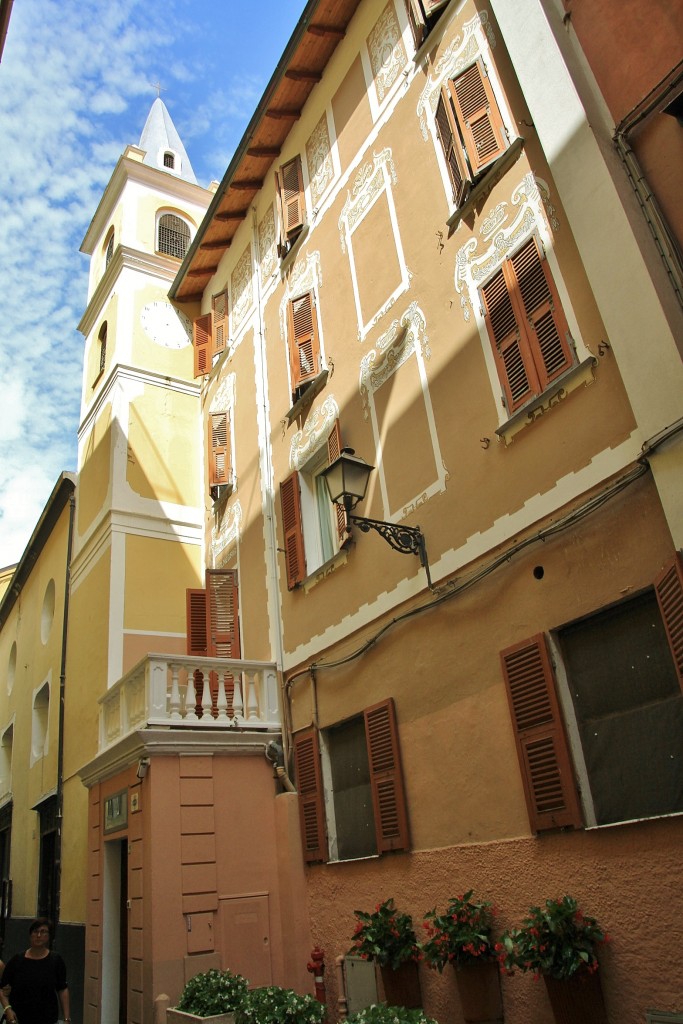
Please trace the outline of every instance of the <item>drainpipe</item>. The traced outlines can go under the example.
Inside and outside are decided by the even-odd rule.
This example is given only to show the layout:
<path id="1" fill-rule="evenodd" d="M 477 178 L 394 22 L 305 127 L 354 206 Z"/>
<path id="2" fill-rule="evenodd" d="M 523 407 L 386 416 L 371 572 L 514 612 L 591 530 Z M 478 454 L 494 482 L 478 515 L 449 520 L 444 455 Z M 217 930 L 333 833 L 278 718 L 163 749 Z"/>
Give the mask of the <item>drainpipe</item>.
<path id="1" fill-rule="evenodd" d="M 61 881 L 63 806 L 64 723 L 66 674 L 66 661 L 70 588 L 70 567 L 72 554 L 75 512 L 75 497 L 73 492 L 69 499 L 69 518 L 65 575 L 64 608 L 62 633 L 59 696 L 57 775 L 57 825 L 55 845 L 55 873 L 54 878 L 55 890 L 54 925 L 55 931 L 59 922 L 61 909 Z"/>

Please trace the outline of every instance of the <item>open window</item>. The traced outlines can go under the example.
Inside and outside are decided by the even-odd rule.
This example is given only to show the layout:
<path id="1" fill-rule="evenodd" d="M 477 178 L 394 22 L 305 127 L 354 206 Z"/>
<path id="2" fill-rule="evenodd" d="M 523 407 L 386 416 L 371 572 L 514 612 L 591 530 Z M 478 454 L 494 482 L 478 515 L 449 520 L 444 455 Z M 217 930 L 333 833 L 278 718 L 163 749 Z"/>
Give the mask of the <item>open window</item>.
<path id="1" fill-rule="evenodd" d="M 288 346 L 290 366 L 290 376 L 293 402 L 299 399 L 321 371 L 321 353 L 315 292 L 311 290 L 289 301 L 287 309 L 288 327 Z"/>
<path id="2" fill-rule="evenodd" d="M 313 727 L 294 735 L 295 771 L 300 798 L 300 819 L 305 861 L 345 860 L 408 849 L 410 845 L 406 802 L 394 702 L 391 698 L 365 709 L 361 714 L 333 726 L 320 733 Z"/>
<path id="3" fill-rule="evenodd" d="M 214 412 L 209 414 L 207 427 L 208 445 L 208 479 L 211 496 L 214 501 L 230 493 L 234 485 L 232 447 L 232 426 L 230 412 Z"/>
<path id="4" fill-rule="evenodd" d="M 480 289 L 486 325 L 491 343 L 507 410 L 510 415 L 532 398 L 541 394 L 554 380 L 575 363 L 575 351 L 553 278 L 542 246 L 536 236 L 531 236 Z"/>
<path id="5" fill-rule="evenodd" d="M 483 60 L 479 58 L 467 68 L 442 86 L 435 113 L 436 134 L 442 148 L 456 206 L 461 206 L 475 183 L 508 148 L 508 139 L 503 120 Z"/>
<path id="6" fill-rule="evenodd" d="M 280 240 L 278 246 L 278 254 L 282 259 L 290 251 L 294 243 L 301 233 L 305 223 L 305 196 L 303 182 L 302 163 L 301 156 L 297 155 L 293 159 L 282 165 L 276 175 L 276 187 L 277 201 L 280 224 Z"/>
<path id="7" fill-rule="evenodd" d="M 407 15 L 416 49 L 420 47 L 438 20 L 442 12 L 448 4 L 450 0 L 404 0 Z"/>
<path id="8" fill-rule="evenodd" d="M 287 585 L 290 590 L 302 583 L 305 578 L 336 555 L 348 536 L 345 510 L 331 504 L 323 472 L 341 453 L 340 425 L 336 420 L 326 445 L 314 453 L 302 469 L 294 472 L 281 484 L 280 491 Z"/>
<path id="9" fill-rule="evenodd" d="M 227 290 L 223 290 L 212 297 L 212 305 L 211 312 L 200 316 L 195 319 L 193 325 L 194 376 L 198 377 L 210 372 L 216 357 L 221 355 L 229 345 L 229 303 Z"/>
<path id="10" fill-rule="evenodd" d="M 581 826 L 583 820 L 600 825 L 683 812 L 683 764 L 679 753 L 683 728 L 683 570 L 679 554 L 646 592 L 560 628 L 555 633 L 557 669 L 550 657 L 548 639 L 542 633 L 501 652 L 501 658 L 532 831 Z M 583 801 L 579 801 L 577 779 L 588 780 L 582 787 Z"/>

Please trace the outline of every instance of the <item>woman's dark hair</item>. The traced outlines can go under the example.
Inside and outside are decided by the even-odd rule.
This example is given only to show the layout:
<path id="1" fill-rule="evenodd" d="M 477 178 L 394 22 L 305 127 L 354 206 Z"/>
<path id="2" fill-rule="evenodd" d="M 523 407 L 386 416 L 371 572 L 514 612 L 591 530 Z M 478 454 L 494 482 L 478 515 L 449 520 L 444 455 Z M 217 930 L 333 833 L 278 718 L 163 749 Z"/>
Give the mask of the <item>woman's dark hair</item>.
<path id="1" fill-rule="evenodd" d="M 39 917 L 32 921 L 29 926 L 29 936 L 43 927 L 47 927 L 51 936 L 53 931 L 52 923 L 50 920 L 44 917 Z"/>

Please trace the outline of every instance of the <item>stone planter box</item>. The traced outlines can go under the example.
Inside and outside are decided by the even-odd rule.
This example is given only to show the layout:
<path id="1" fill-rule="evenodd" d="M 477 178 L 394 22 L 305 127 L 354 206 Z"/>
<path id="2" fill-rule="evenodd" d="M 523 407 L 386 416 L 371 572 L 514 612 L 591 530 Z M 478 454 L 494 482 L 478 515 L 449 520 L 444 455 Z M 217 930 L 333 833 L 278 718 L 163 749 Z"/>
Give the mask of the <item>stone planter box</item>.
<path id="1" fill-rule="evenodd" d="M 175 1008 L 168 1008 L 166 1012 L 166 1024 L 234 1024 L 235 1016 L 234 1012 L 228 1012 L 207 1017 L 200 1017 L 194 1014 L 185 1012 Z"/>

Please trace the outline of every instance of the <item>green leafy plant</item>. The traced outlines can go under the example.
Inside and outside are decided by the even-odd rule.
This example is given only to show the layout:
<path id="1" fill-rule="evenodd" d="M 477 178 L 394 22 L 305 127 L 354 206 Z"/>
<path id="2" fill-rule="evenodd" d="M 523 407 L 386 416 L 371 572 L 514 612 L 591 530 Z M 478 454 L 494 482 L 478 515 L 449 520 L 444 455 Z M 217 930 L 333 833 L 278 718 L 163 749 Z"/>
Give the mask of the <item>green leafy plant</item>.
<path id="1" fill-rule="evenodd" d="M 392 1007 L 380 1002 L 363 1009 L 348 1018 L 346 1024 L 437 1024 L 434 1020 L 426 1015 L 421 1009 L 408 1009 L 404 1007 Z"/>
<path id="2" fill-rule="evenodd" d="M 377 905 L 373 913 L 358 910 L 354 911 L 357 920 L 352 947 L 348 954 L 375 961 L 380 967 L 389 967 L 395 969 L 405 962 L 420 960 L 420 952 L 410 915 L 397 911 L 392 897 Z"/>
<path id="3" fill-rule="evenodd" d="M 300 995 L 293 990 L 274 986 L 267 986 L 251 990 L 236 1014 L 236 1024 L 321 1024 L 325 1015 L 325 1006 L 311 995 Z"/>
<path id="4" fill-rule="evenodd" d="M 542 975 L 557 979 L 566 979 L 580 971 L 594 972 L 598 969 L 597 946 L 609 941 L 609 937 L 594 918 L 584 914 L 573 897 L 566 895 L 559 899 L 547 899 L 543 907 L 532 906 L 521 926 L 505 932 L 496 948 L 501 966 L 507 973 L 512 974 L 517 969 L 524 972 L 533 971 L 537 977 Z"/>
<path id="5" fill-rule="evenodd" d="M 243 1003 L 248 993 L 248 981 L 239 974 L 234 974 L 228 970 L 211 969 L 204 973 L 197 974 L 186 983 L 176 1008 L 202 1018 L 237 1010 Z"/>
<path id="6" fill-rule="evenodd" d="M 442 972 L 445 965 L 452 962 L 456 967 L 497 958 L 492 938 L 494 910 L 490 901 L 473 900 L 473 889 L 460 896 L 451 898 L 444 912 L 440 914 L 434 909 L 425 914 L 424 928 L 427 936 L 421 947 L 423 959 L 429 966 Z"/>

